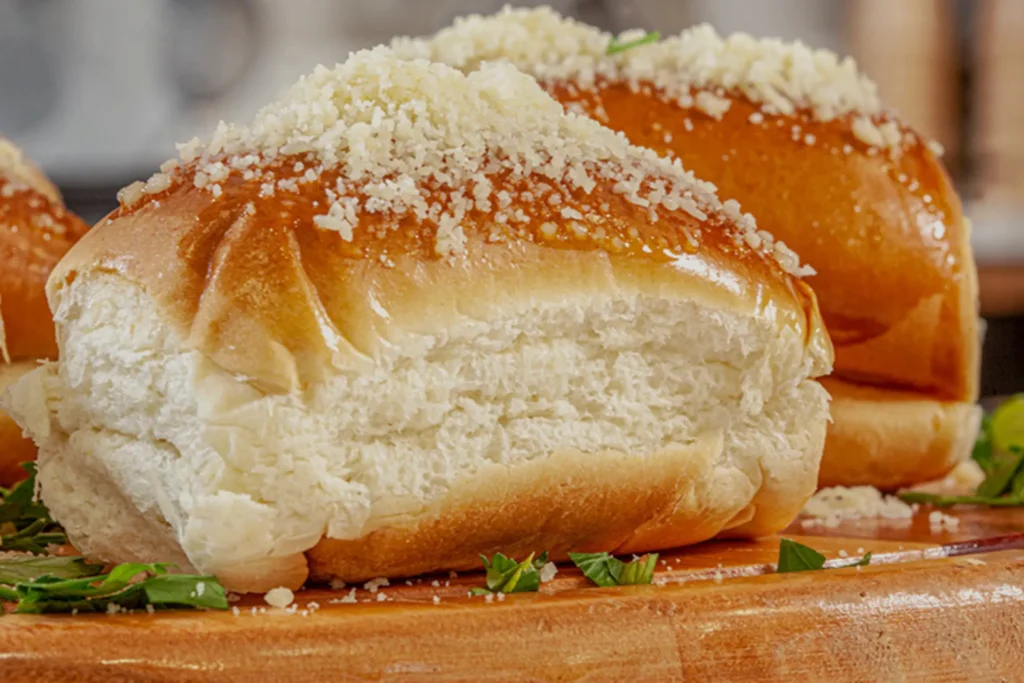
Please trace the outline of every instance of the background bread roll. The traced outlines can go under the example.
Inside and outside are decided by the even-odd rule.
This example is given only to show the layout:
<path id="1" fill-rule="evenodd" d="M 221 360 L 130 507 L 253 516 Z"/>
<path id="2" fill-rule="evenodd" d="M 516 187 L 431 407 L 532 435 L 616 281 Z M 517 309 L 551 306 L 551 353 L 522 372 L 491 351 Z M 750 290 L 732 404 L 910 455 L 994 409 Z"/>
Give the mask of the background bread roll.
<path id="1" fill-rule="evenodd" d="M 21 375 L 35 367 L 38 360 L 55 358 L 57 350 L 53 326 L 45 295 L 45 282 L 53 266 L 66 251 L 88 228 L 83 222 L 65 209 L 57 190 L 38 168 L 25 159 L 21 151 L 5 139 L 0 139 L 0 278 L 0 393 Z M 19 464 L 34 458 L 35 448 L 30 439 L 23 437 L 21 429 L 4 413 L 0 411 L 0 486 L 7 486 L 26 475 Z"/>
<path id="2" fill-rule="evenodd" d="M 181 161 L 121 193 L 123 205 L 72 250 L 48 282 L 62 356 L 16 384 L 7 401 L 40 445 L 41 494 L 78 549 L 104 560 L 170 560 L 218 575 L 230 590 L 264 590 L 313 578 L 355 580 L 479 566 L 478 553 L 589 550 L 641 551 L 703 540 L 721 533 L 755 536 L 783 529 L 813 492 L 827 419 L 827 395 L 814 378 L 829 372 L 832 351 L 796 255 L 678 166 L 583 117 L 569 116 L 532 79 L 503 64 L 465 75 L 444 65 L 401 61 L 385 49 L 357 54 L 332 71 L 320 68 L 246 127 L 222 126 L 210 142 L 183 145 Z"/>
<path id="3" fill-rule="evenodd" d="M 837 387 L 861 386 L 875 389 L 854 399 L 839 390 L 823 466 L 822 484 L 901 486 L 942 474 L 968 454 L 978 423 L 979 342 L 976 274 L 967 226 L 958 197 L 937 156 L 942 152 L 883 110 L 873 86 L 851 60 L 800 45 L 736 35 L 722 39 L 708 26 L 695 27 L 678 36 L 607 55 L 614 37 L 546 10 L 506 10 L 492 17 L 468 17 L 427 40 L 396 39 L 394 49 L 405 57 L 425 57 L 471 71 L 487 60 L 504 60 L 533 75 L 559 102 L 626 134 L 632 142 L 681 160 L 686 168 L 717 186 L 719 196 L 738 199 L 763 227 L 793 247 L 818 272 L 806 281 L 815 289 L 835 350 Z M 858 432 L 904 434 L 867 452 Z M 643 37 L 642 31 L 621 36 L 620 45 Z M 949 438 L 935 441 L 933 420 Z M 913 439 L 908 424 L 918 425 L 923 430 Z"/>

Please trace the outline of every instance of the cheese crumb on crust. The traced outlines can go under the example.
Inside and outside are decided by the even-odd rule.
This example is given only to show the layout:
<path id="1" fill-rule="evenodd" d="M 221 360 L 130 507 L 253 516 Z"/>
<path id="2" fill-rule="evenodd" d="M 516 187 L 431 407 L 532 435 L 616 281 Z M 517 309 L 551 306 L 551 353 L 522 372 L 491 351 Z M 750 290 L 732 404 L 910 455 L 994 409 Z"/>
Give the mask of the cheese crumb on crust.
<path id="1" fill-rule="evenodd" d="M 764 105 L 766 114 L 792 114 L 798 109 L 809 109 L 817 119 L 828 121 L 847 114 L 873 115 L 883 113 L 875 84 L 859 72 L 853 58 L 840 59 L 835 53 L 777 39 L 758 39 L 740 32 L 722 38 L 710 25 L 699 25 L 670 38 L 611 55 L 605 53 L 614 36 L 582 23 L 564 18 L 550 8 L 506 9 L 490 17 L 474 15 L 457 19 L 453 26 L 428 39 L 397 38 L 392 45 L 402 56 L 428 58 L 467 70 L 487 61 L 506 60 L 543 80 L 572 80 L 582 88 L 592 87 L 598 78 L 653 85 L 672 99 L 687 98 L 692 90 L 717 89 L 741 93 L 753 102 Z M 700 105 L 699 101 L 683 102 L 684 106 Z"/>
<path id="2" fill-rule="evenodd" d="M 523 192 L 518 198 L 495 186 L 545 187 L 554 197 L 589 194 L 602 184 L 627 201 L 650 209 L 653 221 L 660 212 L 683 210 L 703 221 L 714 215 L 738 246 L 751 246 L 750 234 L 761 235 L 756 249 L 777 261 L 784 271 L 796 276 L 810 274 L 793 252 L 766 233 L 734 202 L 719 203 L 712 184 L 699 181 L 676 161 L 665 160 L 653 151 L 632 146 L 623 135 L 605 128 L 588 117 L 568 113 L 531 78 L 508 64 L 488 64 L 467 75 L 444 64 L 402 59 L 383 47 L 355 54 L 332 70 L 321 66 L 294 85 L 286 97 L 261 109 L 251 127 L 220 124 L 209 142 L 192 141 L 179 146 L 183 168 L 167 165 L 141 188 L 158 193 L 176 182 L 187 182 L 216 196 L 233 175 L 274 185 L 274 193 L 297 192 L 305 184 L 327 184 L 327 203 L 313 220 L 320 229 L 336 231 L 346 243 L 357 239 L 361 215 L 382 213 L 393 219 L 409 215 L 436 226 L 435 252 L 442 257 L 456 257 L 466 252 L 466 237 L 461 224 L 471 212 L 490 214 L 499 226 L 531 221 L 522 208 L 510 208 L 512 198 L 530 205 Z M 585 224 L 575 220 L 569 227 L 581 238 L 589 234 Z M 140 192 L 137 187 L 124 195 L 125 205 Z"/>

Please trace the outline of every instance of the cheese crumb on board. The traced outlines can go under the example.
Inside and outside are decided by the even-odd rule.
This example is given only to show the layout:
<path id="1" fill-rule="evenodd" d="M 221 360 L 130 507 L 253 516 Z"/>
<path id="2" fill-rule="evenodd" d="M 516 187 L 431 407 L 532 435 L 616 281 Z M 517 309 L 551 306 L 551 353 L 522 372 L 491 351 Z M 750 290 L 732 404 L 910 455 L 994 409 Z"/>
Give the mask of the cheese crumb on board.
<path id="1" fill-rule="evenodd" d="M 285 587 L 277 587 L 267 592 L 264 597 L 266 602 L 273 607 L 282 608 L 286 608 L 294 602 L 294 592 Z"/>
<path id="2" fill-rule="evenodd" d="M 558 572 L 557 565 L 553 562 L 548 562 L 540 569 L 539 574 L 540 582 L 545 583 L 551 581 L 555 577 Z"/>
<path id="3" fill-rule="evenodd" d="M 944 530 L 954 531 L 959 528 L 960 521 L 957 517 L 946 514 L 938 510 L 935 510 L 929 513 L 928 519 L 930 528 L 933 533 L 940 532 Z"/>
<path id="4" fill-rule="evenodd" d="M 909 522 L 913 515 L 914 508 L 896 497 L 883 495 L 879 490 L 869 486 L 833 487 L 820 490 L 808 501 L 803 510 L 803 526 L 823 526 L 829 528 L 836 528 L 842 520 L 849 519 L 879 518 L 891 520 L 903 520 Z"/>
<path id="5" fill-rule="evenodd" d="M 436 225 L 434 249 L 439 256 L 453 258 L 466 254 L 468 240 L 462 224 L 473 211 L 490 213 L 496 224 L 529 223 L 531 218 L 520 208 L 513 210 L 491 180 L 501 176 L 507 185 L 542 185 L 563 196 L 590 194 L 600 184 L 611 188 L 627 202 L 662 212 L 683 210 L 702 221 L 714 221 L 739 247 L 748 248 L 750 233 L 762 236 L 757 250 L 797 277 L 812 273 L 789 248 L 758 228 L 752 215 L 742 213 L 735 202 L 719 202 L 714 185 L 698 180 L 680 165 L 644 148 L 632 146 L 624 135 L 609 130 L 588 117 L 569 114 L 530 77 L 506 63 L 485 64 L 468 75 L 443 64 L 401 59 L 383 47 L 357 53 L 332 69 L 321 66 L 298 82 L 282 100 L 262 108 L 251 126 L 220 124 L 209 142 L 189 142 L 179 148 L 184 169 L 173 170 L 174 178 L 190 176 L 196 188 L 215 195 L 231 174 L 253 174 L 262 189 L 273 181 L 275 194 L 297 191 L 303 184 L 326 184 L 323 173 L 331 172 L 327 203 L 313 220 L 320 229 L 337 233 L 346 243 L 359 239 L 361 215 L 409 216 Z M 598 240 L 586 224 L 578 220 L 571 226 L 577 237 Z M 293 171 L 301 158 L 302 174 L 280 178 L 273 175 Z M 390 219 L 374 235 L 395 226 L 400 222 Z M 714 112 L 722 105 L 712 98 L 705 103 Z M 166 180 L 153 177 L 152 187 L 162 187 Z"/>
<path id="6" fill-rule="evenodd" d="M 389 580 L 384 577 L 379 577 L 374 579 L 373 579 L 364 584 L 363 588 L 371 593 L 375 593 L 382 587 L 389 586 L 390 584 Z"/>
<path id="7" fill-rule="evenodd" d="M 341 598 L 334 598 L 327 601 L 331 604 L 351 604 L 357 602 L 356 593 L 357 595 L 357 589 L 352 587 L 347 594 Z"/>

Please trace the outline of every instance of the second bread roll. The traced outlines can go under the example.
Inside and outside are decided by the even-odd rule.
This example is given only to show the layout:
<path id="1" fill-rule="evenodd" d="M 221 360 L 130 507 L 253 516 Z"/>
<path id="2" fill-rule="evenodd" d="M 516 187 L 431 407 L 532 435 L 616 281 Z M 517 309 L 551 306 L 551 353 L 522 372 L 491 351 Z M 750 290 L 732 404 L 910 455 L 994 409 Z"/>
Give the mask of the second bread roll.
<path id="1" fill-rule="evenodd" d="M 850 60 L 800 45 L 739 34 L 723 38 L 704 25 L 659 42 L 645 41 L 643 32 L 632 32 L 619 39 L 546 10 L 507 9 L 494 17 L 467 17 L 429 39 L 396 39 L 394 47 L 402 56 L 430 58 L 469 71 L 490 60 L 507 61 L 533 76 L 570 110 L 584 113 L 625 134 L 634 143 L 681 160 L 684 166 L 717 186 L 720 197 L 738 199 L 765 229 L 791 245 L 818 272 L 806 280 L 815 289 L 836 353 L 834 396 L 837 407 L 822 466 L 821 484 L 870 485 L 892 488 L 940 477 L 969 454 L 981 414 L 977 405 L 980 350 L 976 275 L 968 226 L 956 193 L 938 157 L 939 150 L 884 110 L 873 85 Z M 865 449 L 863 434 L 900 433 L 903 437 Z"/>

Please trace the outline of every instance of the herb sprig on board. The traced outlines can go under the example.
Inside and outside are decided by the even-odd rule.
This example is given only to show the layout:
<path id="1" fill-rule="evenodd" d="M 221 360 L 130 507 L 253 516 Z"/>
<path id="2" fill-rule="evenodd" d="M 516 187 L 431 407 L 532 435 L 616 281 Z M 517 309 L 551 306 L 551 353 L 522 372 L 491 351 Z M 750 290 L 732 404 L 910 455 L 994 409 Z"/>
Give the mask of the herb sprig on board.
<path id="1" fill-rule="evenodd" d="M 0 598 L 17 602 L 15 613 L 100 612 L 137 609 L 149 607 L 158 608 L 194 607 L 212 609 L 227 609 L 228 605 L 224 588 L 215 577 L 174 574 L 167 573 L 173 565 L 163 564 L 127 563 L 115 566 L 109 573 L 88 575 L 76 578 L 63 578 L 51 573 L 15 583 L 12 587 L 0 587 Z M 75 567 L 87 572 L 98 565 L 84 565 L 91 568 Z M 10 570 L 0 562 L 0 572 Z"/>
<path id="2" fill-rule="evenodd" d="M 820 570 L 825 569 L 826 557 L 814 549 L 786 538 L 781 538 L 777 568 L 777 573 L 785 573 Z M 829 568 L 844 568 L 858 566 L 866 566 L 870 564 L 872 555 L 869 551 L 861 558 L 852 562 Z"/>
<path id="3" fill-rule="evenodd" d="M 23 467 L 29 473 L 28 477 L 9 489 L 0 488 L 0 551 L 18 551 L 44 555 L 49 545 L 63 545 L 68 541 L 64 530 L 53 520 L 46 506 L 34 500 L 36 480 L 36 469 L 34 463 L 26 463 Z"/>
<path id="4" fill-rule="evenodd" d="M 607 587 L 625 585 L 640 585 L 652 583 L 654 569 L 659 556 L 655 553 L 648 554 L 626 563 L 605 552 L 600 553 L 569 553 L 569 557 L 585 576 L 598 586 Z"/>
<path id="5" fill-rule="evenodd" d="M 36 476 L 35 463 L 23 465 L 30 476 L 9 489 L 0 488 L 0 578 L 0 601 L 16 603 L 14 613 L 97 612 L 152 608 L 197 607 L 211 609 L 228 609 L 225 589 L 215 577 L 168 573 L 173 564 L 121 563 L 105 573 L 103 564 L 90 563 L 83 557 L 47 556 L 50 546 L 67 544 L 67 538 L 63 528 L 53 519 L 45 505 L 35 500 Z"/>
<path id="6" fill-rule="evenodd" d="M 548 561 L 548 553 L 545 551 L 535 558 L 536 554 L 532 553 L 520 563 L 500 552 L 496 553 L 491 559 L 481 555 L 486 572 L 486 588 L 476 587 L 470 590 L 471 594 L 478 596 L 494 593 L 509 593 L 534 592 L 538 590 L 540 585 L 540 570 Z"/>

